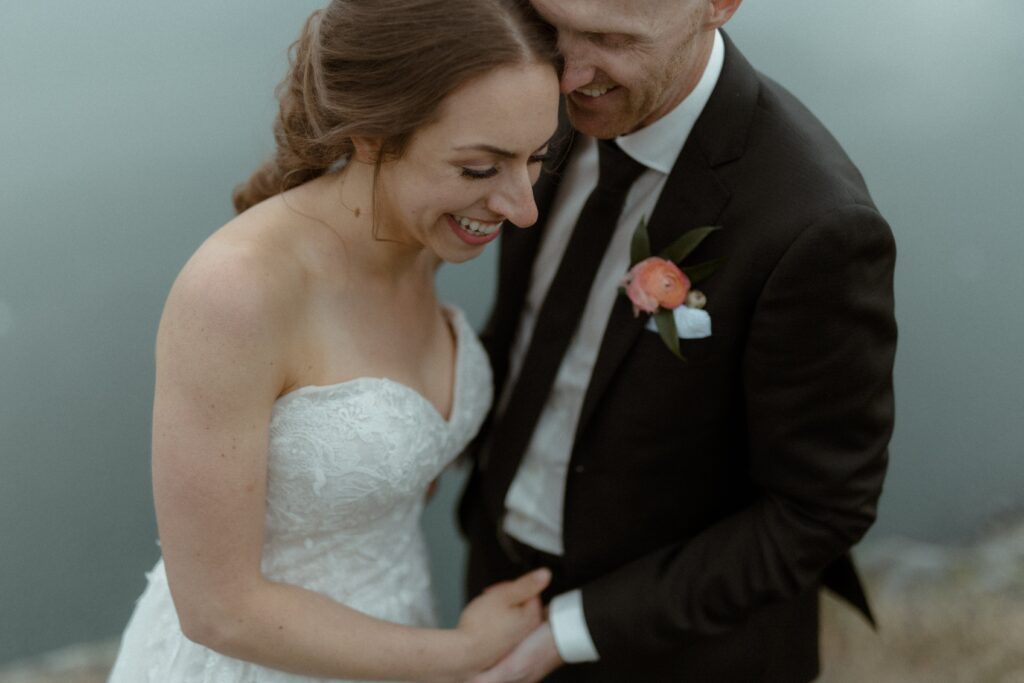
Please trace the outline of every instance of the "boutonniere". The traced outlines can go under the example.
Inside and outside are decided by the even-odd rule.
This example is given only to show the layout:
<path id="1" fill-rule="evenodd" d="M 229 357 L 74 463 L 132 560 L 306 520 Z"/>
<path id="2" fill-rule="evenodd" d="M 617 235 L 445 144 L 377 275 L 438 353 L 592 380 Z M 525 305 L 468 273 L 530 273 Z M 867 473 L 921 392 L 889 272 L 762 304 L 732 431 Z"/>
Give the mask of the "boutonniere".
<path id="1" fill-rule="evenodd" d="M 687 328 L 686 337 L 710 336 L 710 317 L 703 309 L 706 303 L 705 295 L 691 286 L 711 275 L 723 259 L 717 259 L 690 266 L 677 266 L 711 233 L 718 230 L 720 226 L 708 226 L 689 230 L 657 255 L 651 255 L 645 217 L 641 219 L 633 235 L 630 250 L 630 268 L 622 282 L 623 290 L 632 303 L 635 317 L 642 312 L 651 314 L 654 325 L 662 339 L 671 352 L 685 362 L 679 347 L 680 330 L 677 320 Z M 699 331 L 689 332 L 690 327 Z"/>

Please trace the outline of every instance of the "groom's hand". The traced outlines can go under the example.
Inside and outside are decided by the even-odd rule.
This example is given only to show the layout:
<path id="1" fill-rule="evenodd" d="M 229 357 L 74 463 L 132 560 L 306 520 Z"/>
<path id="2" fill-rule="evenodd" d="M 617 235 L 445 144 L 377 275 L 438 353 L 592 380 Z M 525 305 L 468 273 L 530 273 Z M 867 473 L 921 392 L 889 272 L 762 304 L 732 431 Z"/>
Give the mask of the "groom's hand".
<path id="1" fill-rule="evenodd" d="M 533 631 L 516 647 L 493 667 L 471 679 L 470 683 L 534 683 L 541 680 L 564 663 L 557 650 L 553 634 L 549 622 L 546 621 Z"/>

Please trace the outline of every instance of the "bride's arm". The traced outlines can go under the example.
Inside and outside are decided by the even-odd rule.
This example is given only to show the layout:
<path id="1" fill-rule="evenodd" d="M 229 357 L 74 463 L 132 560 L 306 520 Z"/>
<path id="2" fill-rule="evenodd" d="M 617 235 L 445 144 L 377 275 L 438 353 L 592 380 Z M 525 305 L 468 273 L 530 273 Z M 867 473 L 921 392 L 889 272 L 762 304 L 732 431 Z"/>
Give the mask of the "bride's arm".
<path id="1" fill-rule="evenodd" d="M 264 524 L 268 427 L 274 401 L 288 381 L 285 362 L 301 282 L 254 252 L 242 254 L 207 245 L 184 269 L 168 298 L 158 335 L 153 434 L 153 484 L 161 543 L 174 604 L 186 637 L 229 656 L 304 675 L 337 678 L 460 680 L 495 660 L 540 622 L 538 595 L 547 579 L 535 575 L 500 587 L 468 607 L 458 628 L 451 630 L 409 628 L 372 618 L 309 590 L 268 580 L 260 571 Z"/>

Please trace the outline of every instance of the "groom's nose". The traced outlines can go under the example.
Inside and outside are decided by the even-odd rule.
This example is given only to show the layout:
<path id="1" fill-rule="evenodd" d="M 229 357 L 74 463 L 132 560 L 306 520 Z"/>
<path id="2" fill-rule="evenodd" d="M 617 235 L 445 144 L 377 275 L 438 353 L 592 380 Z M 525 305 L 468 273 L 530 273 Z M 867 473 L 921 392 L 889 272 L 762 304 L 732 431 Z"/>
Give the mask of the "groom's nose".
<path id="1" fill-rule="evenodd" d="M 594 80 L 596 73 L 593 61 L 589 57 L 586 39 L 581 36 L 574 36 L 566 31 L 560 31 L 558 39 L 558 48 L 563 56 L 564 64 L 560 80 L 560 87 L 563 94 L 568 94 L 580 87 L 589 84 Z"/>
<path id="2" fill-rule="evenodd" d="M 580 61 L 572 61 L 567 58 L 562 73 L 560 80 L 560 89 L 562 93 L 568 95 L 576 89 L 589 84 L 594 81 L 596 73 L 596 69 L 588 63 Z"/>

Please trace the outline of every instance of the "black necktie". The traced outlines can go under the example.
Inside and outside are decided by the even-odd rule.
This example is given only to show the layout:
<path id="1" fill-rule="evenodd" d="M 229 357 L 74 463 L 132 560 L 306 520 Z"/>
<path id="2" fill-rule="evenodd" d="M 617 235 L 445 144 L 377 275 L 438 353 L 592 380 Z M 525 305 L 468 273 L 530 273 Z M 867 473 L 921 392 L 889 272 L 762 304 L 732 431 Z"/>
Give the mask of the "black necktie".
<path id="1" fill-rule="evenodd" d="M 596 272 L 613 234 L 630 186 L 644 169 L 643 165 L 631 158 L 612 141 L 602 140 L 598 142 L 599 162 L 599 179 L 581 211 L 559 266 L 537 316 L 531 340 L 504 413 L 496 421 L 481 453 L 481 469 L 485 470 L 482 493 L 493 519 L 500 520 L 504 512 L 504 498 L 530 441 L 538 418 L 546 402 L 566 350 L 577 329 Z"/>

